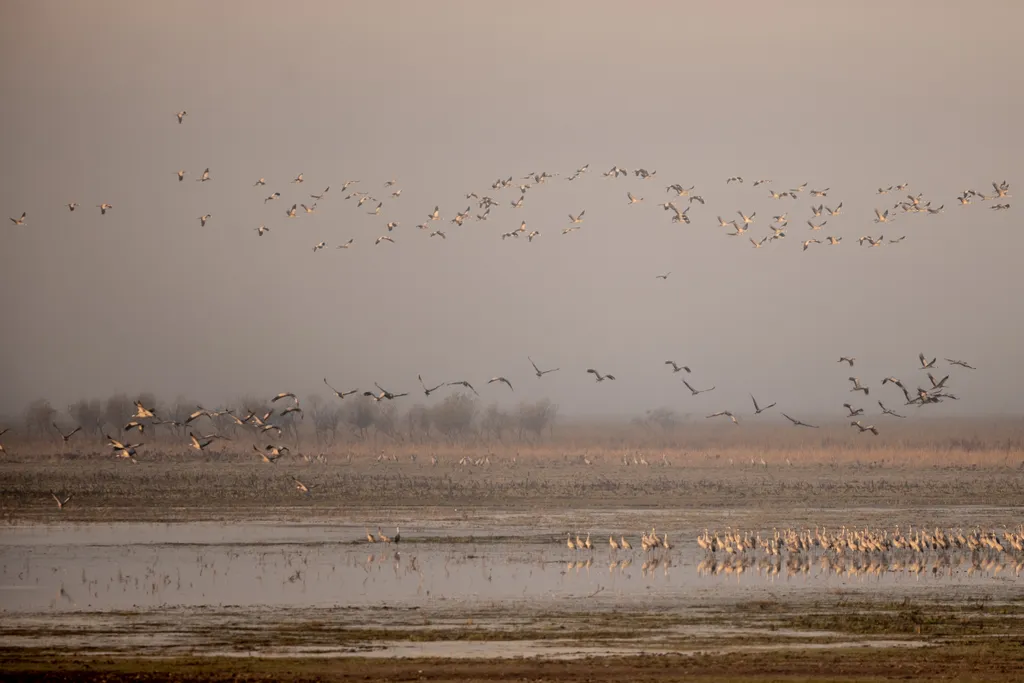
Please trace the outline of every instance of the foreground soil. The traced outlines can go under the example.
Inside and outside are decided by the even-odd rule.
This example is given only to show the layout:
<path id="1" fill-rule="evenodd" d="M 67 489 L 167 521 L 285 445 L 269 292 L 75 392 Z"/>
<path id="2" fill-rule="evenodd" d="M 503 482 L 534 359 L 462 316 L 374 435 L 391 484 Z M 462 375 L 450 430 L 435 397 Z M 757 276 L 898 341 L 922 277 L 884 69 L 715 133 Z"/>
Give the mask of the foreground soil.
<path id="1" fill-rule="evenodd" d="M 747 653 L 613 657 L 560 661 L 530 659 L 457 661 L 430 659 L 371 660 L 359 658 L 317 659 L 208 658 L 146 659 L 90 657 L 59 657 L 2 652 L 3 666 L 0 681 L 321 681 L 343 680 L 460 682 L 489 681 L 696 681 L 879 681 L 908 680 L 1019 681 L 1024 671 L 1024 637 L 958 641 L 918 649 L 855 649 L 820 651 L 783 651 Z"/>

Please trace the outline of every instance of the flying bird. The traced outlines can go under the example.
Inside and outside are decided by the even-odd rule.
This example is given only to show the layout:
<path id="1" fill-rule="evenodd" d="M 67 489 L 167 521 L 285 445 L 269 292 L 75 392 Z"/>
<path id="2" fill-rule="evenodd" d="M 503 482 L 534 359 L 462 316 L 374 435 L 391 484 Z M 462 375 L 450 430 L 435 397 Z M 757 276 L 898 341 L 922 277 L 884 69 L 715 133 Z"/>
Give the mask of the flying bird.
<path id="1" fill-rule="evenodd" d="M 300 183 L 304 182 L 303 175 L 303 173 L 299 173 L 292 181 L 289 182 L 294 183 Z"/>
<path id="2" fill-rule="evenodd" d="M 846 362 L 848 363 L 850 367 L 853 367 L 856 359 L 855 357 L 840 357 L 837 362 L 839 363 Z"/>
<path id="3" fill-rule="evenodd" d="M 382 235 L 375 240 L 375 245 L 380 243 L 383 241 L 392 242 L 390 243 L 395 243 L 395 240 L 390 237 L 386 235 Z"/>
<path id="4" fill-rule="evenodd" d="M 872 425 L 863 426 L 859 420 L 850 423 L 851 426 L 856 426 L 861 433 L 868 431 L 870 431 L 873 435 L 877 436 L 880 432 Z"/>
<path id="5" fill-rule="evenodd" d="M 725 416 L 729 418 L 734 424 L 738 425 L 738 421 L 734 414 L 729 411 L 720 411 L 706 416 L 707 420 L 708 419 L 721 416 Z"/>
<path id="6" fill-rule="evenodd" d="M 933 358 L 931 361 L 927 361 L 923 353 L 919 353 L 919 358 L 921 365 L 920 369 L 927 369 L 934 368 L 937 360 L 937 358 Z"/>
<path id="7" fill-rule="evenodd" d="M 906 416 L 901 415 L 892 410 L 886 408 L 882 402 L 878 400 L 878 404 L 881 409 L 883 414 L 893 416 L 899 418 L 905 418 Z"/>
<path id="8" fill-rule="evenodd" d="M 801 421 L 793 418 L 784 413 L 780 413 L 795 426 L 799 427 L 816 428 L 820 428 L 817 426 L 808 424 Z"/>
<path id="9" fill-rule="evenodd" d="M 183 118 L 187 115 L 187 111 L 183 110 L 181 111 L 176 113 L 176 116 L 179 124 L 183 123 Z"/>
<path id="10" fill-rule="evenodd" d="M 72 498 L 73 494 L 68 494 L 63 500 L 59 497 L 51 489 L 50 494 L 56 502 L 59 510 L 63 510 L 63 509 Z"/>
<path id="11" fill-rule="evenodd" d="M 945 358 L 946 361 L 952 365 L 959 366 L 968 369 L 975 370 L 976 368 L 961 360 L 957 360 L 953 359 Z"/>
<path id="12" fill-rule="evenodd" d="M 53 428 L 56 430 L 61 437 L 64 445 L 67 445 L 72 436 L 82 429 L 80 425 L 74 428 L 70 433 L 64 434 L 56 424 L 52 423 Z"/>
<path id="13" fill-rule="evenodd" d="M 682 382 L 691 392 L 692 396 L 696 396 L 702 393 L 706 393 L 712 391 L 717 387 L 713 386 L 707 389 L 698 390 L 694 388 L 684 379 Z"/>
<path id="14" fill-rule="evenodd" d="M 691 369 L 687 366 L 682 366 L 678 365 L 675 361 L 667 360 L 663 363 L 666 365 L 671 365 L 673 373 L 677 373 L 681 371 L 684 371 L 691 374 Z"/>
<path id="15" fill-rule="evenodd" d="M 196 219 L 200 221 L 202 227 L 204 227 L 207 221 L 211 218 L 211 214 L 204 214 L 206 215 L 201 216 Z"/>
<path id="16" fill-rule="evenodd" d="M 446 385 L 443 382 L 431 388 L 427 388 L 427 387 L 423 381 L 421 375 L 417 375 L 422 387 L 423 387 L 425 395 L 429 397 L 431 393 L 432 393 Z"/>
<path id="17" fill-rule="evenodd" d="M 487 381 L 488 384 L 496 382 L 502 382 L 506 384 L 510 389 L 514 391 L 512 385 L 509 380 L 502 376 L 496 376 Z"/>
<path id="18" fill-rule="evenodd" d="M 854 387 L 850 390 L 851 392 L 862 391 L 865 393 L 865 396 L 869 395 L 869 387 L 864 386 L 860 384 L 859 378 L 855 377 L 849 377 L 848 379 L 853 383 Z"/>
<path id="19" fill-rule="evenodd" d="M 201 451 L 210 445 L 215 440 L 212 438 L 208 438 L 202 441 L 191 432 L 189 432 L 190 442 L 190 446 L 196 450 Z"/>
<path id="20" fill-rule="evenodd" d="M 327 246 L 327 243 L 324 241 L 322 241 L 314 245 L 312 249 L 314 253 L 319 250 L 321 250 Z"/>
<path id="21" fill-rule="evenodd" d="M 533 367 L 538 378 L 542 377 L 546 374 L 558 371 L 561 368 L 557 368 L 546 370 L 541 371 L 534 361 L 528 355 L 528 359 Z"/>
<path id="22" fill-rule="evenodd" d="M 327 382 L 326 378 L 322 379 L 327 387 L 334 393 L 336 397 L 343 400 L 346 396 L 354 394 L 358 392 L 358 389 L 346 392 L 344 391 L 339 391 L 332 386 Z"/>
<path id="23" fill-rule="evenodd" d="M 864 409 L 859 408 L 857 409 L 853 408 L 850 403 L 844 403 L 843 407 L 847 408 L 849 413 L 847 417 L 855 417 L 864 414 Z"/>
<path id="24" fill-rule="evenodd" d="M 656 279 L 660 279 L 667 280 L 670 275 L 671 275 L 671 271 L 670 271 L 663 274 L 656 275 Z"/>
<path id="25" fill-rule="evenodd" d="M 752 394 L 750 396 L 752 400 L 755 410 L 755 415 L 759 414 L 775 406 L 777 404 L 774 402 L 771 404 L 764 407 L 760 407 L 755 399 Z"/>
<path id="26" fill-rule="evenodd" d="M 209 172 L 209 168 L 207 167 L 199 179 L 196 179 L 197 182 L 205 182 L 210 180 Z"/>
<path id="27" fill-rule="evenodd" d="M 255 231 L 257 231 L 259 236 L 263 236 L 263 234 L 270 231 L 270 228 L 268 228 L 264 225 L 260 225 L 258 228 L 254 228 Z"/>
<path id="28" fill-rule="evenodd" d="M 479 395 L 475 388 L 467 381 L 462 381 L 448 382 L 446 386 L 462 386 L 471 390 L 474 394 Z"/>
<path id="29" fill-rule="evenodd" d="M 596 369 L 591 368 L 586 370 L 587 373 L 594 375 L 597 382 L 601 382 L 607 379 L 615 381 L 613 380 L 617 379 L 612 375 L 603 375 Z"/>
<path id="30" fill-rule="evenodd" d="M 638 203 L 644 201 L 644 198 L 640 197 L 639 198 L 632 195 L 631 192 L 627 192 L 628 203 L 633 204 Z"/>

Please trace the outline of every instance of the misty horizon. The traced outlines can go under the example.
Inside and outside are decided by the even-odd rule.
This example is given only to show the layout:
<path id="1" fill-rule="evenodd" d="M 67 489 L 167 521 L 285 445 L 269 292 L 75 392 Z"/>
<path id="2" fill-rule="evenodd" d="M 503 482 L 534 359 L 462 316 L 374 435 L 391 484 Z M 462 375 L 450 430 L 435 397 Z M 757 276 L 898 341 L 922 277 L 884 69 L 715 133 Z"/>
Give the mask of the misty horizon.
<path id="1" fill-rule="evenodd" d="M 409 391 L 396 405 L 432 404 L 454 388 L 425 398 L 418 382 L 473 382 L 483 406 L 550 399 L 564 417 L 635 416 L 660 406 L 697 417 L 723 410 L 751 414 L 750 395 L 786 413 L 841 418 L 842 404 L 903 406 L 902 393 L 879 382 L 894 374 L 912 391 L 930 384 L 916 357 L 924 352 L 961 400 L 907 409 L 913 417 L 1019 415 L 1024 406 L 1017 352 L 1022 305 L 1015 286 L 1024 238 L 1015 228 L 1016 198 L 958 203 L 965 188 L 985 193 L 1004 179 L 1019 193 L 1022 97 L 998 66 L 1021 62 L 1022 48 L 1010 37 L 1024 7 L 1001 2 L 963 22 L 954 3 L 863 4 L 852 7 L 742 3 L 739 13 L 713 5 L 629 8 L 609 3 L 502 6 L 456 3 L 301 4 L 284 12 L 269 3 L 230 5 L 16 2 L 2 8 L 3 155 L 8 168 L 0 199 L 9 218 L 27 213 L 25 224 L 4 226 L 0 288 L 5 316 L 0 413 L 15 416 L 32 399 L 47 398 L 59 412 L 78 399 L 151 392 L 164 403 L 181 396 L 211 408 L 285 391 L 331 398 L 322 378 L 341 389 Z M 893 225 L 873 223 L 874 213 L 919 192 L 940 214 L 897 213 Z M 754 250 L 747 239 L 771 236 L 772 215 L 789 212 L 787 238 Z M 812 203 L 844 207 L 821 232 L 808 229 Z M 737 217 L 757 213 L 748 233 L 730 238 L 716 219 Z M 657 204 L 672 201 L 689 210 L 690 224 L 677 224 Z M 491 189 L 496 178 L 532 184 L 518 210 L 519 189 Z M 906 240 L 876 249 L 857 245 L 861 235 Z M 673 183 L 695 188 L 705 205 L 665 191 Z M 497 200 L 486 222 L 467 192 Z M 317 213 L 286 218 L 288 207 L 315 201 Z M 501 239 L 523 221 L 540 236 Z M 871 387 L 870 397 L 850 393 L 850 375 Z M 537 379 L 527 357 L 558 372 Z M 367 191 L 377 199 L 357 208 L 352 190 Z M 768 196 L 808 183 L 795 200 Z M 472 214 L 461 227 L 448 221 L 469 204 Z M 560 174 L 540 184 L 522 177 L 543 171 Z M 841 235 L 839 247 L 800 241 Z M 908 190 L 879 196 L 876 189 L 907 182 Z M 630 170 L 625 178 L 601 177 L 616 164 Z M 693 373 L 672 373 L 666 359 L 690 366 Z M 596 384 L 587 367 L 617 376 Z M 715 391 L 692 397 L 680 378 L 695 386 Z M 583 210 L 579 232 L 560 233 Z M 944 358 L 965 360 L 977 370 L 950 367 Z M 658 173 L 648 181 L 633 175 L 640 167 Z M 571 183 L 565 179 L 587 163 L 590 170 Z M 573 39 L 581 13 L 588 31 Z M 504 375 L 515 387 L 487 383 Z M 627 191 L 646 200 L 629 206 Z M 836 359 L 855 355 L 853 369 Z M 443 220 L 427 220 L 436 204 Z"/>

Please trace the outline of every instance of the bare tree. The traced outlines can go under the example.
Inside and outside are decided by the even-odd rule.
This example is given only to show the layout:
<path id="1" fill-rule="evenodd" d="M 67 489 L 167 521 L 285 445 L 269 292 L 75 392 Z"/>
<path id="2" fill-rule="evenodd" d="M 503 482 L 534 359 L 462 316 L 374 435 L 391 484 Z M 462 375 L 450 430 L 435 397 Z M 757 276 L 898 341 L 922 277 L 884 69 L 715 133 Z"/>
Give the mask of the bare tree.
<path id="1" fill-rule="evenodd" d="M 347 424 L 351 426 L 360 439 L 365 439 L 368 429 L 375 425 L 378 412 L 371 398 L 360 396 L 354 400 L 345 404 L 342 417 Z"/>
<path id="2" fill-rule="evenodd" d="M 27 406 L 25 413 L 25 423 L 26 431 L 30 434 L 34 433 L 41 437 L 52 429 L 51 425 L 57 413 L 50 403 L 47 399 L 36 399 Z"/>
<path id="3" fill-rule="evenodd" d="M 512 422 L 511 418 L 506 412 L 502 411 L 496 403 L 492 403 L 487 407 L 482 416 L 480 423 L 480 427 L 481 431 L 485 436 L 498 439 L 499 441 L 503 438 L 504 432 L 511 428 Z"/>
<path id="4" fill-rule="evenodd" d="M 410 440 L 416 441 L 429 437 L 432 424 L 432 413 L 431 409 L 422 404 L 416 404 L 407 413 L 407 421 Z"/>
<path id="5" fill-rule="evenodd" d="M 333 402 L 326 402 L 322 396 L 315 394 L 307 397 L 306 402 L 314 427 L 316 440 L 318 444 L 325 442 L 329 445 L 337 439 L 337 431 L 341 422 L 342 412 L 339 406 Z"/>
<path id="6" fill-rule="evenodd" d="M 97 438 L 103 436 L 103 424 L 104 412 L 102 402 L 98 399 L 82 399 L 68 407 L 68 413 L 77 424 L 81 425 L 84 433 Z"/>
<path id="7" fill-rule="evenodd" d="M 538 439 L 544 430 L 552 426 L 557 414 L 557 406 L 553 404 L 547 399 L 542 399 L 532 404 L 522 402 L 519 407 L 519 424 L 520 436 L 524 430 L 533 433 Z"/>
<path id="8" fill-rule="evenodd" d="M 477 410 L 477 403 L 470 395 L 458 391 L 448 396 L 431 410 L 431 421 L 436 428 L 450 439 L 455 439 L 465 435 L 470 429 Z"/>
<path id="9" fill-rule="evenodd" d="M 125 393 L 118 393 L 108 398 L 105 405 L 103 416 L 103 420 L 105 424 L 116 430 L 121 428 L 130 418 L 134 411 L 133 403 Z"/>

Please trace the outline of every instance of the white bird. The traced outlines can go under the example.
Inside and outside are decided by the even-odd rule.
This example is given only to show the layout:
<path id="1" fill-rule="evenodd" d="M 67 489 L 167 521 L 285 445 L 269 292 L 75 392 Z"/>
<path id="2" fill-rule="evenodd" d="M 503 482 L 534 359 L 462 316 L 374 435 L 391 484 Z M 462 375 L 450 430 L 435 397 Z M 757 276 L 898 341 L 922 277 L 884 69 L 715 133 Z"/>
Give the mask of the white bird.
<path id="1" fill-rule="evenodd" d="M 873 221 L 877 223 L 882 223 L 889 222 L 892 220 L 889 216 L 889 212 L 887 209 L 884 213 L 879 211 L 878 209 L 875 209 L 876 219 Z"/>
<path id="2" fill-rule="evenodd" d="M 300 205 L 304 210 L 306 214 L 311 214 L 315 213 L 316 208 L 316 204 L 315 203 L 310 207 L 308 207 L 304 204 L 300 204 Z"/>
<path id="3" fill-rule="evenodd" d="M 803 245 L 803 251 L 806 251 L 808 249 L 810 244 L 821 244 L 820 240 L 816 239 L 812 239 L 810 240 L 806 240 L 802 243 Z"/>
<path id="4" fill-rule="evenodd" d="M 811 230 L 816 231 L 820 230 L 827 224 L 827 220 L 823 222 L 819 225 L 814 224 L 812 221 L 808 220 L 807 223 L 810 227 Z"/>
<path id="5" fill-rule="evenodd" d="M 440 216 L 439 207 L 435 206 L 434 210 L 428 215 L 428 220 L 439 220 Z"/>
<path id="6" fill-rule="evenodd" d="M 754 218 L 756 215 L 756 211 L 749 216 L 747 216 L 740 211 L 737 211 L 738 215 L 740 215 L 744 224 L 744 225 L 748 225 L 754 222 Z"/>
<path id="7" fill-rule="evenodd" d="M 569 219 L 572 224 L 578 224 L 582 222 L 585 213 L 585 209 L 576 216 L 569 214 Z"/>
<path id="8" fill-rule="evenodd" d="M 826 211 L 832 216 L 836 216 L 840 215 L 843 204 L 842 201 L 834 210 L 826 206 Z"/>

